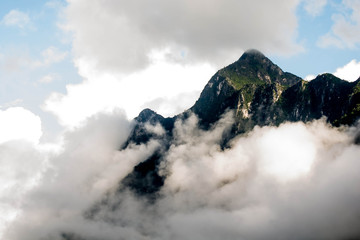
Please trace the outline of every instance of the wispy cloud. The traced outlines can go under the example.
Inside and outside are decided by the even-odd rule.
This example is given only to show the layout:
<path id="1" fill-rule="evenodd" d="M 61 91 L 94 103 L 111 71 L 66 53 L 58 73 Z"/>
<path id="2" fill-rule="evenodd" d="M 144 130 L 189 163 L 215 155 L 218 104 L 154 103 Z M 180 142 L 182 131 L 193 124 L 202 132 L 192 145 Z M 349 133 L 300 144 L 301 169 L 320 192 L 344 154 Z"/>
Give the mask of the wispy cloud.
<path id="1" fill-rule="evenodd" d="M 49 66 L 49 65 L 63 61 L 68 55 L 68 52 L 66 51 L 62 51 L 52 45 L 41 52 L 42 58 L 42 60 L 39 60 L 32 63 L 32 64 L 34 67 L 38 67 Z"/>
<path id="2" fill-rule="evenodd" d="M 50 83 L 59 78 L 59 75 L 57 74 L 48 74 L 44 76 L 38 80 L 38 83 L 45 84 L 46 84 Z"/>
<path id="3" fill-rule="evenodd" d="M 30 23 L 30 18 L 28 14 L 20 11 L 18 10 L 12 10 L 4 16 L 1 21 L 2 24 L 6 26 L 13 26 L 18 27 L 23 29 L 24 28 Z"/>
<path id="4" fill-rule="evenodd" d="M 7 108 L 16 106 L 22 103 L 23 103 L 23 99 L 19 98 L 16 99 L 12 101 L 8 102 L 7 102 L 1 105 L 0 104 L 0 108 Z"/>
<path id="5" fill-rule="evenodd" d="M 50 46 L 42 51 L 41 53 L 37 54 L 39 56 L 31 56 L 27 50 L 23 49 L 25 51 L 14 51 L 5 53 L 0 56 L 0 68 L 8 72 L 17 72 L 27 70 L 34 70 L 38 68 L 44 68 L 49 67 L 54 64 L 59 63 L 65 60 L 68 55 L 68 51 L 62 51 L 54 46 Z"/>
<path id="6" fill-rule="evenodd" d="M 360 42 L 359 38 L 360 34 L 360 6 L 359 1 L 355 0 L 342 0 L 344 10 L 332 15 L 333 25 L 330 31 L 326 34 L 320 37 L 318 41 L 318 46 L 326 48 L 334 46 L 340 48 L 345 48 L 354 49 L 359 46 Z"/>
<path id="7" fill-rule="evenodd" d="M 64 7 L 64 2 L 63 2 L 59 0 L 49 0 L 51 1 L 47 1 L 45 4 L 46 7 L 51 8 L 60 8 Z"/>
<path id="8" fill-rule="evenodd" d="M 313 16 L 317 16 L 321 14 L 325 6 L 327 5 L 328 1 L 329 0 L 305 0 L 304 3 L 305 4 L 304 7 L 308 14 L 312 15 Z"/>

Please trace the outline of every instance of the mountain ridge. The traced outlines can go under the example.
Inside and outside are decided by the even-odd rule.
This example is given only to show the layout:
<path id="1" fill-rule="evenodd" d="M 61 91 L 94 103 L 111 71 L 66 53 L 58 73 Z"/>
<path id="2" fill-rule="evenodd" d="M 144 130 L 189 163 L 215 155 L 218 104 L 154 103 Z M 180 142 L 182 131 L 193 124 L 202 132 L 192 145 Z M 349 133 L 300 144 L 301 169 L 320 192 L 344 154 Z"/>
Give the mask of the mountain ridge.
<path id="1" fill-rule="evenodd" d="M 285 72 L 259 51 L 252 49 L 247 51 L 235 62 L 221 69 L 214 74 L 204 88 L 195 104 L 187 110 L 175 116 L 166 118 L 149 109 L 143 109 L 135 120 L 135 126 L 127 141 L 120 149 L 124 149 L 133 144 L 137 145 L 146 143 L 152 139 L 160 140 L 162 146 L 148 159 L 138 164 L 130 174 L 125 179 L 123 187 L 129 187 L 136 193 L 142 195 L 155 194 L 161 187 L 166 176 L 161 176 L 157 174 L 162 157 L 172 143 L 174 126 L 176 121 L 183 121 L 193 114 L 199 118 L 199 128 L 206 130 L 219 120 L 224 113 L 229 110 L 234 111 L 234 121 L 230 133 L 225 135 L 221 144 L 222 149 L 228 147 L 228 143 L 236 136 L 248 132 L 256 126 L 276 126 L 287 121 L 293 122 L 300 121 L 306 122 L 324 117 L 332 126 L 338 126 L 342 124 L 353 125 L 360 115 L 360 78 L 355 82 L 349 82 L 340 79 L 329 73 L 318 75 L 313 81 L 306 81 L 291 73 Z M 152 126 L 160 125 L 164 130 L 163 135 L 158 135 L 148 130 L 149 123 Z M 143 192 L 146 187 L 152 190 Z M 137 169 L 142 169 L 138 173 Z"/>
<path id="2" fill-rule="evenodd" d="M 285 72 L 259 51 L 254 49 L 246 50 L 238 60 L 216 72 L 205 86 L 195 104 L 187 110 L 175 116 L 165 118 L 151 109 L 143 109 L 135 119 L 136 125 L 132 134 L 124 146 L 131 142 L 131 139 L 137 139 L 136 135 L 139 133 L 139 123 L 143 123 L 148 122 L 152 124 L 158 123 L 165 128 L 166 132 L 171 132 L 175 121 L 180 118 L 186 118 L 190 112 L 195 113 L 199 117 L 201 127 L 208 127 L 219 119 L 226 109 L 232 109 L 236 110 L 236 117 L 239 124 L 237 133 L 243 133 L 250 130 L 256 125 L 277 125 L 285 121 L 307 121 L 321 117 L 318 112 L 326 117 L 330 117 L 330 123 L 336 126 L 343 124 L 353 124 L 357 115 L 356 110 L 352 115 L 351 113 L 357 106 L 359 90 L 355 91 L 354 87 L 356 86 L 360 89 L 359 79 L 354 82 L 350 82 L 340 79 L 329 73 L 320 74 L 314 79 L 310 81 L 306 81 L 291 73 Z M 332 89 L 327 95 L 334 93 L 336 98 L 345 97 L 353 92 L 352 102 L 351 106 L 342 99 L 342 103 L 352 109 L 340 109 L 342 117 L 335 118 L 329 111 L 317 110 L 317 113 L 302 113 L 308 117 L 302 117 L 298 114 L 291 113 L 297 109 L 291 109 L 294 100 L 290 95 L 302 102 L 306 101 L 306 93 L 309 97 L 318 95 L 315 90 L 329 88 L 329 84 Z M 307 106 L 301 106 L 309 111 L 316 111 L 315 107 Z M 341 87 L 346 93 L 336 91 L 336 87 Z M 243 122 L 251 116 L 252 123 L 245 123 Z M 352 119 L 345 120 L 344 115 L 349 116 L 350 113 Z M 151 113 L 151 118 L 144 118 L 145 114 Z M 142 141 L 136 140 L 135 143 L 138 144 Z"/>

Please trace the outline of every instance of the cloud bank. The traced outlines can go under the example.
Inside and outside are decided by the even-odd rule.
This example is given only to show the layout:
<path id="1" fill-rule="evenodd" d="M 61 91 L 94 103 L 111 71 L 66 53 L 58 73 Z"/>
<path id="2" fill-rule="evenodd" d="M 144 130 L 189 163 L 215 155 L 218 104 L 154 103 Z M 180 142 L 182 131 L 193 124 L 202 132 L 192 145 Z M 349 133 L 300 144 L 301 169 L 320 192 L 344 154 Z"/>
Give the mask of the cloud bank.
<path id="1" fill-rule="evenodd" d="M 299 2 L 295 0 L 287 1 L 252 1 L 248 0 L 242 1 L 229 0 L 221 1 L 172 1 L 158 0 L 154 2 L 134 1 L 76 1 L 68 0 L 69 5 L 66 10 L 67 22 L 64 28 L 74 33 L 73 48 L 75 55 L 75 61 L 79 63 L 83 61 L 92 62 L 96 68 L 114 71 L 125 71 L 137 69 L 149 65 L 151 52 L 168 48 L 172 50 L 166 57 L 175 61 L 187 61 L 198 60 L 222 63 L 229 59 L 229 56 L 238 57 L 244 49 L 255 48 L 275 53 L 290 54 L 298 51 L 302 48 L 296 41 L 296 34 L 297 21 L 294 13 Z"/>
<path id="2" fill-rule="evenodd" d="M 15 9 L 12 10 L 4 16 L 0 23 L 5 25 L 6 26 L 13 26 L 18 27 L 22 29 L 26 27 L 30 22 L 30 18 L 27 13 L 25 13 Z"/>
<path id="3" fill-rule="evenodd" d="M 64 239 L 71 236 L 78 236 L 84 239 L 269 239 L 347 239 L 359 237 L 360 191 L 356 183 L 360 181 L 359 163 L 360 146 L 354 144 L 354 138 L 359 131 L 357 127 L 334 129 L 321 120 L 305 124 L 300 122 L 283 124 L 278 127 L 257 127 L 246 135 L 238 137 L 231 142 L 231 148 L 222 150 L 220 144 L 223 134 L 227 132 L 233 121 L 231 111 L 208 131 L 199 129 L 197 116 L 191 116 L 187 121 L 177 121 L 174 131 L 174 139 L 161 165 L 161 173 L 167 176 L 158 201 L 151 203 L 127 190 L 118 192 L 118 182 L 128 174 L 136 164 L 144 160 L 160 147 L 159 142 L 155 140 L 143 145 L 130 145 L 127 149 L 119 151 L 119 147 L 128 135 L 129 124 L 120 113 L 114 116 L 100 115 L 92 119 L 84 126 L 67 134 L 61 152 L 48 156 L 47 165 L 36 185 L 19 198 L 18 215 L 4 231 L 4 239 Z M 90 217 L 86 213 L 96 205 L 97 213 Z M 154 126 L 157 132 L 162 132 L 159 126 Z"/>
<path id="4" fill-rule="evenodd" d="M 295 13 L 299 0 L 284 1 L 236 1 L 232 0 L 218 1 L 171 1 L 158 0 L 154 2 L 132 1 L 77 1 L 69 0 L 63 14 L 64 20 L 61 25 L 62 29 L 70 34 L 72 41 L 72 50 L 74 61 L 80 75 L 85 80 L 80 84 L 67 86 L 67 94 L 53 93 L 44 104 L 44 109 L 55 114 L 62 125 L 73 126 L 100 111 L 110 111 L 116 107 L 123 108 L 130 119 L 147 106 L 166 116 L 175 115 L 190 107 L 197 99 L 203 87 L 214 72 L 221 67 L 223 63 L 235 61 L 247 48 L 256 48 L 267 53 L 288 55 L 301 51 L 302 47 L 297 41 L 297 21 Z"/>

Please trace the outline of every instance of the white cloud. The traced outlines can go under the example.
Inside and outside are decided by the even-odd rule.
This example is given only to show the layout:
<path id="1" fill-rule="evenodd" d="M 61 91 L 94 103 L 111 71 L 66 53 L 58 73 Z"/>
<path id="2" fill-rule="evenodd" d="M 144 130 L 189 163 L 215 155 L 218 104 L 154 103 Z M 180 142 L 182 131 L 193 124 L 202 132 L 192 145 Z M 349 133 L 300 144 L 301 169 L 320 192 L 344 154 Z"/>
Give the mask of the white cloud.
<path id="1" fill-rule="evenodd" d="M 44 76 L 37 81 L 40 83 L 47 84 L 52 82 L 59 77 L 58 74 L 48 74 Z"/>
<path id="2" fill-rule="evenodd" d="M 281 54 L 289 54 L 297 52 L 302 48 L 296 41 L 297 18 L 294 14 L 299 1 L 293 0 L 284 2 L 279 0 L 270 2 L 264 0 L 257 2 L 248 0 L 244 1 L 227 0 L 223 1 L 175 1 L 171 2 L 160 0 L 152 3 L 135 1 L 134 2 L 110 0 L 105 3 L 97 0 L 89 2 L 82 1 L 70 1 L 65 10 L 67 22 L 62 25 L 65 31 L 72 32 L 74 61 L 79 73 L 84 79 L 83 83 L 76 85 L 68 85 L 66 94 L 53 93 L 44 105 L 44 109 L 54 113 L 63 125 L 75 125 L 87 117 L 99 111 L 110 111 L 116 107 L 124 109 L 129 117 L 135 116 L 145 107 L 150 107 L 166 116 L 176 114 L 189 107 L 194 103 L 203 87 L 217 69 L 239 58 L 245 48 L 256 48 L 269 52 Z"/>
<path id="3" fill-rule="evenodd" d="M 309 75 L 307 75 L 304 79 L 304 80 L 309 81 L 310 81 L 316 78 L 316 76 L 311 74 Z"/>
<path id="4" fill-rule="evenodd" d="M 151 203 L 126 191 L 117 191 L 118 181 L 126 176 L 136 164 L 153 154 L 159 143 L 150 141 L 147 145 L 131 146 L 121 151 L 116 151 L 128 134 L 129 123 L 120 116 L 98 116 L 93 118 L 84 126 L 66 134 L 64 140 L 63 151 L 49 158 L 49 165 L 41 175 L 40 182 L 18 201 L 18 216 L 6 229 L 4 239 L 12 240 L 25 239 L 33 240 L 46 238 L 57 239 L 63 232 L 79 234 L 83 239 L 160 239 L 271 239 L 336 239 L 355 238 L 360 235 L 358 213 L 360 198 L 360 191 L 356 183 L 360 181 L 359 164 L 360 147 L 353 144 L 354 135 L 360 129 L 352 128 L 335 129 L 321 120 L 308 123 L 286 123 L 276 127 L 257 127 L 245 136 L 240 136 L 232 141 L 232 148 L 222 150 L 219 146 L 223 133 L 230 130 L 234 115 L 230 112 L 208 131 L 198 129 L 198 119 L 194 116 L 183 122 L 179 121 L 175 124 L 174 140 L 161 165 L 168 176 L 156 202 Z M 289 167 L 289 162 L 306 164 L 306 168 L 301 167 L 290 179 L 283 171 L 269 171 L 268 161 Z M 94 210 L 95 217 L 90 220 L 84 212 L 101 202 Z M 101 201 L 103 193 L 107 191 L 106 200 Z"/>
<path id="5" fill-rule="evenodd" d="M 340 48 L 356 48 L 360 43 L 360 4 L 358 0 L 343 0 L 342 3 L 345 8 L 346 8 L 345 12 L 336 13 L 331 17 L 334 23 L 331 29 L 331 31 L 324 35 L 319 38 L 318 45 L 321 47 L 329 47 L 334 46 Z"/>
<path id="6" fill-rule="evenodd" d="M 44 64 L 47 65 L 54 63 L 56 63 L 62 61 L 66 57 L 68 53 L 67 52 L 63 52 L 58 49 L 55 47 L 52 46 L 46 49 L 42 52 L 42 55 L 44 59 Z"/>
<path id="7" fill-rule="evenodd" d="M 37 68 L 42 68 L 51 66 L 53 64 L 61 62 L 68 56 L 68 51 L 62 51 L 54 46 L 50 46 L 42 51 L 40 56 L 31 56 L 29 52 L 25 49 L 20 48 L 20 49 L 10 51 L 0 57 L 0 69 L 10 73 L 15 73 L 28 71 L 32 71 Z"/>
<path id="8" fill-rule="evenodd" d="M 354 59 L 345 65 L 341 67 L 338 67 L 334 73 L 332 74 L 339 78 L 345 80 L 352 82 L 357 80 L 360 76 L 360 62 L 359 62 L 355 59 Z M 316 78 L 316 75 L 314 75 L 310 74 L 305 77 L 304 80 L 310 81 Z"/>
<path id="9" fill-rule="evenodd" d="M 242 53 L 244 49 L 255 48 L 268 52 L 282 54 L 289 54 L 297 52 L 303 48 L 296 42 L 296 34 L 297 22 L 295 11 L 298 4 L 298 0 L 283 1 L 277 0 L 269 2 L 265 0 L 255 1 L 246 0 L 242 1 L 228 0 L 221 1 L 211 0 L 189 1 L 172 1 L 158 0 L 154 2 L 132 1 L 109 1 L 105 4 L 101 1 L 70 1 L 66 11 L 68 20 L 64 28 L 72 32 L 74 37 L 73 44 L 75 57 L 75 61 L 93 61 L 96 68 L 114 71 L 129 71 L 143 67 L 150 63 L 149 56 L 153 50 L 162 50 L 166 48 L 171 50 L 167 58 L 182 62 L 199 61 L 209 61 L 213 63 L 221 64 L 237 57 Z"/>
<path id="10" fill-rule="evenodd" d="M 49 111 L 55 114 L 63 125 L 70 126 L 76 126 L 87 118 L 99 112 L 110 112 L 114 109 L 120 108 L 124 109 L 129 118 L 135 117 L 144 107 L 151 107 L 165 116 L 170 116 L 178 113 L 192 106 L 198 97 L 203 87 L 214 72 L 213 68 L 206 64 L 189 66 L 189 65 L 184 66 L 179 64 L 167 63 L 162 60 L 159 60 L 151 66 L 137 73 L 129 75 L 106 74 L 95 71 L 92 65 L 82 65 L 81 69 L 85 70 L 83 74 L 86 80 L 80 84 L 67 86 L 67 94 L 54 93 L 48 98 L 43 106 L 44 110 Z"/>
<path id="11" fill-rule="evenodd" d="M 32 62 L 27 54 L 28 53 L 17 53 L 19 52 L 10 54 L 3 55 L 0 59 L 0 64 L 1 70 L 12 73 L 17 72 L 32 65 Z"/>
<path id="12" fill-rule="evenodd" d="M 339 78 L 350 81 L 356 81 L 360 76 L 360 62 L 358 62 L 354 59 L 345 65 L 345 66 L 337 68 L 334 74 L 336 76 Z"/>
<path id="13" fill-rule="evenodd" d="M 51 83 L 54 79 L 53 75 L 49 74 L 47 75 L 46 75 L 41 78 L 40 78 L 38 82 L 41 83 Z"/>
<path id="14" fill-rule="evenodd" d="M 0 130 L 1 134 L 0 137 L 0 144 L 8 141 L 17 140 L 25 140 L 37 144 L 42 134 L 41 126 L 41 122 L 40 118 L 28 110 L 21 107 L 11 107 L 4 111 L 0 110 Z"/>
<path id="15" fill-rule="evenodd" d="M 53 46 L 50 46 L 41 52 L 42 58 L 42 60 L 40 61 L 34 61 L 34 63 L 32 63 L 33 67 L 37 67 L 48 66 L 52 64 L 60 62 L 64 60 L 68 54 L 69 53 L 65 51 L 61 51 L 57 48 Z"/>
<path id="16" fill-rule="evenodd" d="M 334 37 L 332 33 L 328 33 L 320 37 L 318 41 L 317 40 L 317 45 L 324 48 L 331 47 L 344 48 L 344 44 L 343 43 L 339 38 L 335 37 Z"/>
<path id="17" fill-rule="evenodd" d="M 58 0 L 49 0 L 51 1 L 47 1 L 45 4 L 46 7 L 51 8 L 61 8 L 65 5 L 64 4 L 62 1 Z"/>
<path id="18" fill-rule="evenodd" d="M 10 12 L 5 15 L 1 21 L 1 23 L 5 25 L 6 26 L 15 26 L 21 28 L 23 28 L 30 23 L 30 17 L 25 13 L 18 10 L 11 10 Z"/>
<path id="19" fill-rule="evenodd" d="M 2 235 L 7 226 L 11 224 L 21 212 L 19 208 L 21 204 L 21 200 L 27 192 L 36 186 L 39 180 L 40 174 L 44 167 L 45 160 L 45 156 L 35 148 L 33 144 L 19 140 L 14 141 L 3 143 L 5 142 L 0 143 L 0 206 L 0 238 L 2 239 Z"/>
<path id="20" fill-rule="evenodd" d="M 1 105 L 0 104 L 0 108 L 7 108 L 16 106 L 22 103 L 23 103 L 23 99 L 17 98 L 19 99 L 16 99 L 12 101 L 5 103 Z"/>
<path id="21" fill-rule="evenodd" d="M 312 138 L 311 132 L 307 131 L 306 126 L 302 124 L 285 125 L 277 129 L 271 129 L 262 135 L 258 143 L 261 149 L 259 152 L 260 159 L 260 170 L 277 178 L 281 181 L 285 181 L 292 180 L 309 173 L 311 169 L 315 159 L 316 150 L 314 142 L 308 140 Z M 293 154 L 298 151 L 302 154 Z M 296 135 L 296 139 L 292 137 Z"/>
<path id="22" fill-rule="evenodd" d="M 55 226 L 60 227 L 62 221 L 70 223 L 77 226 L 83 222 L 80 217 L 85 209 L 99 199 L 107 191 L 115 186 L 132 168 L 136 164 L 153 151 L 155 146 L 139 147 L 118 153 L 119 146 L 125 141 L 130 129 L 130 123 L 126 120 L 121 112 L 117 112 L 110 115 L 98 115 L 88 120 L 86 125 L 71 132 L 64 133 L 60 152 L 44 152 L 22 142 L 13 142 L 0 145 L 0 160 L 1 166 L 0 189 L 5 191 L 0 191 L 0 210 L 8 209 L 8 216 L 0 216 L 0 224 L 6 223 L 0 227 L 0 239 L 16 239 L 23 234 L 27 235 L 26 240 L 42 238 L 42 231 L 34 232 L 26 227 L 31 225 L 31 228 L 37 229 L 40 225 L 49 224 L 43 232 L 47 232 Z M 9 236 L 3 237 L 2 226 Z M 23 216 L 28 219 L 23 222 Z"/>
<path id="23" fill-rule="evenodd" d="M 21 107 L 11 107 L 5 110 L 0 110 L 0 167 L 0 210 L 1 214 L 0 219 L 0 238 L 2 238 L 2 234 L 4 230 L 16 217 L 19 213 L 20 200 L 27 191 L 34 187 L 39 179 L 39 175 L 42 170 L 45 158 L 36 148 L 42 134 L 40 118 L 31 112 Z"/>
<path id="24" fill-rule="evenodd" d="M 305 4 L 304 7 L 305 9 L 308 13 L 309 14 L 313 16 L 317 16 L 320 15 L 324 8 L 327 4 L 327 0 L 305 0 L 304 3 Z"/>
<path id="25" fill-rule="evenodd" d="M 194 103 L 203 87 L 217 69 L 239 58 L 244 49 L 253 47 L 273 53 L 284 54 L 297 52 L 302 48 L 296 41 L 297 20 L 294 13 L 298 4 L 298 0 L 269 2 L 263 0 L 259 2 L 226 0 L 222 1 L 175 1 L 171 2 L 160 0 L 150 4 L 146 2 L 110 1 L 104 3 L 98 0 L 89 2 L 82 1 L 70 1 L 65 11 L 67 22 L 62 27 L 73 34 L 73 51 L 75 64 L 84 80 L 81 84 L 67 86 L 67 94 L 53 93 L 44 105 L 44 109 L 54 113 L 64 125 L 76 125 L 87 117 L 100 111 L 110 111 L 115 108 L 123 108 L 129 117 L 134 117 L 145 107 L 150 107 L 166 116 L 176 114 L 189 107 Z"/>

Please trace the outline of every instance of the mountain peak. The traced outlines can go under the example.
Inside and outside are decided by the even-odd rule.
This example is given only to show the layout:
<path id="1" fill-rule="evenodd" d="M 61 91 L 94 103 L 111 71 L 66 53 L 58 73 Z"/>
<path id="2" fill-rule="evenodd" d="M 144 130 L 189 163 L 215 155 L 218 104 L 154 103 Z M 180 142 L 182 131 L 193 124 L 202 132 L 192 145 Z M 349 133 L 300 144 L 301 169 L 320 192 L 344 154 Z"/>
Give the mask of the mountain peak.
<path id="1" fill-rule="evenodd" d="M 142 123 L 149 121 L 158 120 L 163 118 L 163 117 L 152 110 L 148 108 L 142 110 L 136 119 L 139 122 L 144 122 Z"/>
<path id="2" fill-rule="evenodd" d="M 250 57 L 251 58 L 266 58 L 266 57 L 263 53 L 256 49 L 249 49 L 247 50 L 246 50 L 243 54 L 240 59 L 245 59 Z"/>
<path id="3" fill-rule="evenodd" d="M 246 51 L 239 59 L 239 60 L 220 70 L 212 77 L 202 92 L 198 100 L 191 109 L 194 113 L 198 115 L 204 125 L 212 123 L 219 119 L 220 115 L 228 108 L 233 109 L 242 108 L 242 112 L 247 116 L 250 109 L 251 103 L 256 95 L 264 89 L 269 89 L 269 93 L 265 94 L 273 96 L 274 99 L 278 99 L 283 90 L 301 81 L 302 79 L 290 73 L 284 72 L 275 64 L 269 59 L 257 50 L 252 49 Z"/>
<path id="4" fill-rule="evenodd" d="M 224 78 L 237 90 L 241 89 L 247 85 L 258 85 L 278 83 L 284 86 L 291 86 L 301 80 L 300 78 L 292 74 L 286 73 L 282 71 L 282 69 L 275 64 L 261 52 L 255 49 L 251 49 L 244 52 L 243 54 L 237 61 L 222 69 L 218 73 L 218 75 Z"/>
<path id="5" fill-rule="evenodd" d="M 324 73 L 319 75 L 313 80 L 341 80 L 341 79 L 330 73 Z"/>
<path id="6" fill-rule="evenodd" d="M 250 49 L 246 51 L 243 54 L 235 64 L 240 64 L 244 65 L 247 64 L 256 67 L 262 66 L 271 69 L 275 69 L 281 73 L 283 71 L 282 70 L 261 52 L 255 49 Z"/>

